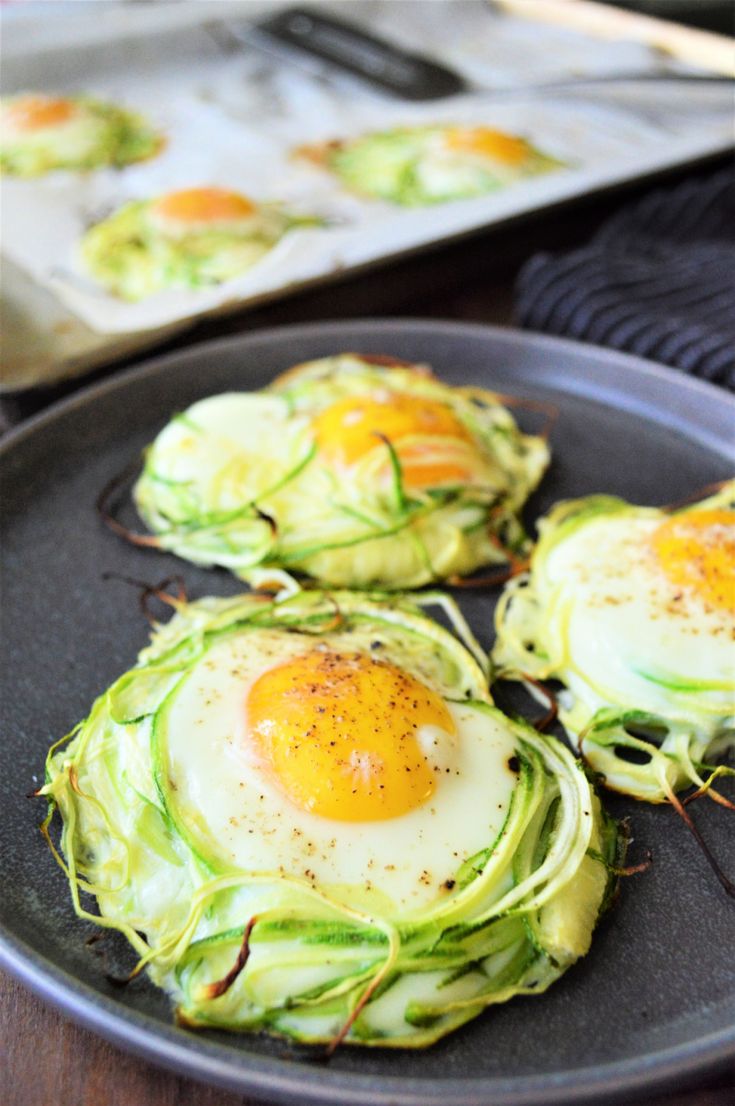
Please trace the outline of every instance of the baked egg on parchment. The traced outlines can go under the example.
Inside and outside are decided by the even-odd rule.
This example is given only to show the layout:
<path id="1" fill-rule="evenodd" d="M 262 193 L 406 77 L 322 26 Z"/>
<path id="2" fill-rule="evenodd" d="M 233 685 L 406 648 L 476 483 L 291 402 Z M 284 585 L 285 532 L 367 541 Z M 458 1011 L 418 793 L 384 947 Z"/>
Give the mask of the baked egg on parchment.
<path id="1" fill-rule="evenodd" d="M 203 399 L 173 419 L 150 446 L 134 494 L 139 513 L 156 537 L 142 540 L 199 564 L 220 564 L 243 578 L 260 565 L 296 570 L 335 586 L 410 588 L 505 561 L 527 542 L 517 514 L 548 465 L 549 450 L 543 437 L 521 433 L 499 396 L 476 388 L 447 386 L 423 367 L 347 352 L 300 365 L 262 391 L 224 394 Z"/>
<path id="2" fill-rule="evenodd" d="M 24 93 L 3 98 L 0 102 L 0 169 L 7 174 L 24 177 L 35 177 L 57 169 L 88 170 L 109 166 L 120 167 L 156 156 L 163 146 L 164 140 L 140 115 L 116 105 L 84 95 L 64 96 L 39 93 Z"/>
<path id="3" fill-rule="evenodd" d="M 273 203 L 259 203 L 236 191 L 216 186 L 197 186 L 173 191 L 149 200 L 130 201 L 85 232 L 79 247 L 80 262 L 85 272 L 110 292 L 127 300 L 136 301 L 169 289 L 192 289 L 220 284 L 245 272 L 263 258 L 293 227 L 317 225 L 321 221 L 315 217 L 296 215 Z"/>
<path id="4" fill-rule="evenodd" d="M 420 206 L 480 196 L 524 179 L 562 168 L 564 163 L 540 151 L 523 137 L 485 126 L 423 125 L 369 133 L 350 139 L 338 140 L 299 148 L 297 154 L 328 170 L 355 193 L 406 206 Z"/>
<path id="5" fill-rule="evenodd" d="M 611 893 L 619 849 L 617 825 L 604 814 L 581 765 L 560 742 L 498 712 L 488 694 L 484 658 L 453 601 L 433 593 L 421 602 L 441 604 L 459 637 L 436 623 L 413 602 L 385 595 L 296 590 L 292 582 L 275 597 L 254 593 L 227 599 L 171 600 L 176 615 L 157 629 L 136 664 L 94 703 L 88 717 L 50 751 L 42 793 L 63 818 L 61 847 L 77 915 L 125 934 L 154 981 L 168 992 L 184 1025 L 269 1032 L 303 1042 L 418 1047 L 430 1044 L 496 1002 L 543 991 L 588 950 L 594 926 Z"/>
<path id="6" fill-rule="evenodd" d="M 540 537 L 531 560 L 530 572 L 509 582 L 496 611 L 497 642 L 492 656 L 501 677 L 561 680 L 566 689 L 559 694 L 560 717 L 575 747 L 610 788 L 653 802 L 674 801 L 676 791 L 688 786 L 706 789 L 720 800 L 712 785 L 719 775 L 735 773 L 728 766 L 713 767 L 715 760 L 735 743 L 735 479 L 705 499 L 673 510 L 634 506 L 611 496 L 594 496 L 560 503 L 538 524 Z"/>

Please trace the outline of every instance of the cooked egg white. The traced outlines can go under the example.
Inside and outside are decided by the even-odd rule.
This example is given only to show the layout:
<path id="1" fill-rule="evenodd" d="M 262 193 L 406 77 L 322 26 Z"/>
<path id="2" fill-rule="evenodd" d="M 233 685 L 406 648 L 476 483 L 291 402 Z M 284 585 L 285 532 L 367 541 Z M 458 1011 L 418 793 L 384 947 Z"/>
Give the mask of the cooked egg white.
<path id="1" fill-rule="evenodd" d="M 441 896 L 461 864 L 500 834 L 517 778 L 507 763 L 514 753 L 514 737 L 495 718 L 488 720 L 473 707 L 447 703 L 435 690 L 405 668 L 370 653 L 356 651 L 352 634 L 330 634 L 328 643 L 310 644 L 297 636 L 262 630 L 215 643 L 176 691 L 159 727 L 159 740 L 166 742 L 162 770 L 177 824 L 183 827 L 197 850 L 243 870 L 285 872 L 302 877 L 347 904 L 376 898 L 395 915 L 422 908 Z M 457 818 L 458 810 L 477 812 L 472 817 Z"/>

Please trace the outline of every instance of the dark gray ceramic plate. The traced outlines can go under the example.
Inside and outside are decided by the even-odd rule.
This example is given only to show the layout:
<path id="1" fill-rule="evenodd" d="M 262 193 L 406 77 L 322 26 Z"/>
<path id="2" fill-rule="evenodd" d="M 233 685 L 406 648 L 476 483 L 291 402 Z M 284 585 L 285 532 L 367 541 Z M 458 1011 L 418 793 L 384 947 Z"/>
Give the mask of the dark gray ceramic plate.
<path id="1" fill-rule="evenodd" d="M 24 797 L 41 773 L 46 747 L 85 714 L 94 696 L 131 665 L 147 634 L 134 589 L 102 573 L 115 572 L 153 582 L 183 570 L 190 595 L 234 592 L 238 585 L 223 572 L 195 570 L 169 557 L 126 547 L 99 524 L 92 504 L 107 479 L 124 468 L 174 412 L 209 392 L 259 386 L 293 363 L 346 349 L 430 362 L 442 377 L 554 402 L 559 408 L 552 469 L 528 511 L 532 519 L 559 497 L 606 490 L 643 503 L 664 504 L 731 474 L 735 466 L 735 401 L 718 390 L 638 360 L 570 342 L 467 325 L 364 320 L 274 330 L 176 353 L 98 385 L 44 414 L 7 439 L 1 457 L 5 557 L 2 769 L 0 773 L 0 961 L 67 1014 L 127 1048 L 203 1080 L 280 1102 L 394 1106 L 511 1106 L 609 1100 L 692 1080 L 731 1063 L 735 1054 L 735 912 L 673 812 L 610 799 L 614 813 L 632 816 L 635 856 L 650 846 L 656 859 L 648 873 L 626 880 L 617 906 L 600 928 L 590 955 L 545 995 L 514 1000 L 485 1014 L 425 1054 L 343 1050 L 326 1067 L 267 1039 L 187 1032 L 172 1026 L 168 1001 L 143 978 L 122 991 L 111 986 L 84 942 L 92 928 L 75 920 L 65 882 L 38 833 L 39 803 Z M 712 803 L 699 802 L 696 816 L 715 853 L 732 863 L 732 817 Z M 459 598 L 481 640 L 489 645 L 493 597 L 463 593 Z"/>

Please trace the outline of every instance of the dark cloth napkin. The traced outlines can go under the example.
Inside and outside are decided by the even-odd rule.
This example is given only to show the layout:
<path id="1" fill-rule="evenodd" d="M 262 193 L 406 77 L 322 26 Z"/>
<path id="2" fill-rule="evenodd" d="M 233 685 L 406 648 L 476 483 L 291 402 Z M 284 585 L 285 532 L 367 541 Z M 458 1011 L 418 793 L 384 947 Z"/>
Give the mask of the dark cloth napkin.
<path id="1" fill-rule="evenodd" d="M 586 246 L 563 255 L 538 254 L 530 259 L 520 271 L 516 286 L 516 316 L 522 326 L 631 352 L 735 390 L 735 172 L 730 168 L 688 179 L 674 187 L 654 190 L 607 221 Z"/>

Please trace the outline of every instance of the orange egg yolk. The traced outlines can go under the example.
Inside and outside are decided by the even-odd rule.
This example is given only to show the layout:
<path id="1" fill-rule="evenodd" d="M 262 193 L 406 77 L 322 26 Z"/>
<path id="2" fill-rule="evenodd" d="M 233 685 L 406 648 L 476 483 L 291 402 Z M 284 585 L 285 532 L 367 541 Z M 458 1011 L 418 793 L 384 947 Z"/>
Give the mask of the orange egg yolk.
<path id="1" fill-rule="evenodd" d="M 512 165 L 518 165 L 526 158 L 528 150 L 527 143 L 522 138 L 489 128 L 477 127 L 475 128 L 454 128 L 447 132 L 446 142 L 450 149 L 475 155 Z"/>
<path id="2" fill-rule="evenodd" d="M 63 98 L 57 98 L 40 95 L 30 95 L 19 98 L 9 106 L 8 117 L 11 125 L 20 131 L 33 131 L 55 126 L 65 123 L 76 113 L 77 109 L 73 102 Z"/>
<path id="3" fill-rule="evenodd" d="M 342 821 L 377 821 L 393 818 L 417 808 L 431 796 L 435 787 L 435 774 L 422 751 L 418 738 L 419 727 L 431 725 L 453 735 L 455 724 L 443 699 L 412 675 L 391 664 L 359 653 L 343 653 L 316 649 L 264 672 L 252 686 L 247 701 L 248 734 L 272 779 L 298 808 L 322 817 Z"/>
<path id="4" fill-rule="evenodd" d="M 350 396 L 338 401 L 323 411 L 314 422 L 315 435 L 320 454 L 332 465 L 348 467 L 381 445 L 381 437 L 387 439 L 395 450 L 401 464 L 402 478 L 405 485 L 416 488 L 468 480 L 466 443 L 472 441 L 469 433 L 446 404 L 426 398 L 391 392 L 382 392 L 362 397 Z M 435 458 L 437 439 L 443 439 L 441 458 Z"/>
<path id="5" fill-rule="evenodd" d="M 170 193 L 158 199 L 152 206 L 152 212 L 163 219 L 189 225 L 227 223 L 251 216 L 256 210 L 252 202 L 238 193 L 214 187 L 186 189 Z"/>
<path id="6" fill-rule="evenodd" d="M 694 592 L 709 606 L 735 614 L 735 513 L 725 510 L 701 510 L 670 517 L 658 526 L 652 537 L 654 550 L 662 569 L 673 584 Z"/>

